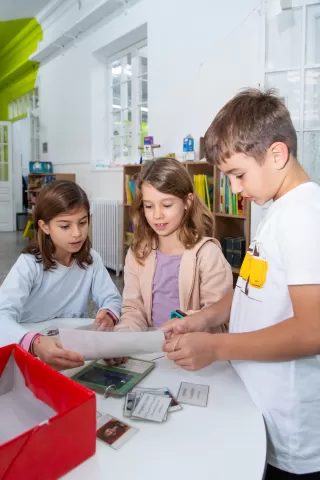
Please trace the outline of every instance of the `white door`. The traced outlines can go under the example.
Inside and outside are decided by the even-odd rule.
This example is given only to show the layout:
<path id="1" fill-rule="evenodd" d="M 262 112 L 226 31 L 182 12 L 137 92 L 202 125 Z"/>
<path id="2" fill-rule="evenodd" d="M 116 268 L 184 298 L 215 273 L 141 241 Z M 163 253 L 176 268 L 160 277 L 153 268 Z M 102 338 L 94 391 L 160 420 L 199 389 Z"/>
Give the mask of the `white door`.
<path id="1" fill-rule="evenodd" d="M 11 122 L 0 122 L 0 232 L 15 230 L 14 217 L 13 187 L 12 168 L 12 152 L 11 129 Z"/>
<path id="2" fill-rule="evenodd" d="M 13 122 L 12 125 L 12 169 L 13 183 L 12 181 L 14 204 L 14 217 L 16 213 L 23 212 L 23 203 L 22 199 L 23 197 L 22 176 L 27 177 L 29 172 L 29 162 L 31 159 L 31 140 L 30 117 L 29 114 L 27 117 Z"/>

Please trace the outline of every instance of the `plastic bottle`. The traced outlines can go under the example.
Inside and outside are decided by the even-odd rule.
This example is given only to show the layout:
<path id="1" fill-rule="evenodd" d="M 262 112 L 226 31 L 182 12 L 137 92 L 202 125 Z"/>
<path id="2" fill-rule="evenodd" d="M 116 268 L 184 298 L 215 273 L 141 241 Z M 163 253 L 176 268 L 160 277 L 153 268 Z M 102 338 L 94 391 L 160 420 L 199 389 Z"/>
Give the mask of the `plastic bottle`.
<path id="1" fill-rule="evenodd" d="M 193 161 L 195 160 L 194 143 L 194 139 L 191 134 L 188 134 L 183 140 L 183 155 L 184 161 Z"/>

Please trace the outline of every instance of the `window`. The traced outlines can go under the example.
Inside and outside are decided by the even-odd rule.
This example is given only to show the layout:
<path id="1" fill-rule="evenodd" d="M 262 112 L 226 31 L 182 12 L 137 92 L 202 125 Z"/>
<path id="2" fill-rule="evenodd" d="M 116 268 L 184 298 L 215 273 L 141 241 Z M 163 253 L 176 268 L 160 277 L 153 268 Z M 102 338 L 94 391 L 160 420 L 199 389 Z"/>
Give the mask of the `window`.
<path id="1" fill-rule="evenodd" d="M 36 161 L 40 160 L 40 133 L 39 110 L 39 90 L 37 86 L 33 90 L 18 98 L 9 103 L 9 120 L 14 121 L 24 116 L 30 115 L 31 139 L 31 155 L 32 161 Z"/>
<path id="2" fill-rule="evenodd" d="M 289 110 L 298 135 L 298 158 L 312 180 L 320 184 L 320 47 L 320 3 L 312 0 L 294 0 L 291 8 L 284 9 L 277 15 L 271 17 L 266 14 L 266 44 L 265 67 L 265 86 L 276 88 L 284 99 Z"/>
<path id="3" fill-rule="evenodd" d="M 111 59 L 108 65 L 109 75 L 110 95 L 109 99 L 110 109 L 110 130 L 109 139 L 110 149 L 109 153 L 112 159 L 112 163 L 116 165 L 127 163 L 139 158 L 138 146 L 143 144 L 143 137 L 148 134 L 148 68 L 147 47 L 145 43 L 140 43 L 121 53 Z"/>

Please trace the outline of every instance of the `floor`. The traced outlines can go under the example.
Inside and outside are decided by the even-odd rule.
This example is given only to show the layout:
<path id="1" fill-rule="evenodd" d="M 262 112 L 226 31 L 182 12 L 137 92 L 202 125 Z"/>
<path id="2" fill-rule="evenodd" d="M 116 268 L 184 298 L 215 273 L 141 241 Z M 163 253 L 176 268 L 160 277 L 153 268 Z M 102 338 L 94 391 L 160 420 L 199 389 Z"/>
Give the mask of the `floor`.
<path id="1" fill-rule="evenodd" d="M 23 237 L 22 232 L 0 232 L 0 286 L 3 281 L 20 254 L 22 250 L 27 244 L 28 240 Z M 122 292 L 122 277 L 116 277 L 112 271 L 109 271 L 111 277 L 121 294 Z M 89 314 L 90 318 L 94 318 L 97 311 L 97 307 L 91 298 L 89 300 Z"/>

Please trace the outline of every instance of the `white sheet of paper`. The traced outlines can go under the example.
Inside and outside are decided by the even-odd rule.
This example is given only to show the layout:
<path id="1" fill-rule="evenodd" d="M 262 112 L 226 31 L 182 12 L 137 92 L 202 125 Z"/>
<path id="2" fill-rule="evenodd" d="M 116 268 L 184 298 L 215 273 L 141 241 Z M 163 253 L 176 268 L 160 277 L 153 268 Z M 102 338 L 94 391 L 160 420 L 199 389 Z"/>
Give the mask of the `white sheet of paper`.
<path id="1" fill-rule="evenodd" d="M 148 420 L 158 422 L 162 422 L 165 418 L 169 407 L 171 403 L 171 398 L 158 395 L 150 394 L 147 393 L 142 395 L 140 399 L 138 404 L 132 414 L 132 418 L 136 418 Z"/>
<path id="2" fill-rule="evenodd" d="M 161 350 L 165 340 L 164 333 L 162 330 L 142 332 L 109 332 L 59 328 L 59 334 L 60 340 L 64 348 L 83 355 L 85 360 L 93 360 L 114 358 L 148 353 L 157 352 Z"/>
<path id="3" fill-rule="evenodd" d="M 199 406 L 206 407 L 208 399 L 209 391 L 209 385 L 202 385 L 184 382 L 182 382 L 179 390 L 177 398 L 177 402 L 179 402 Z"/>

